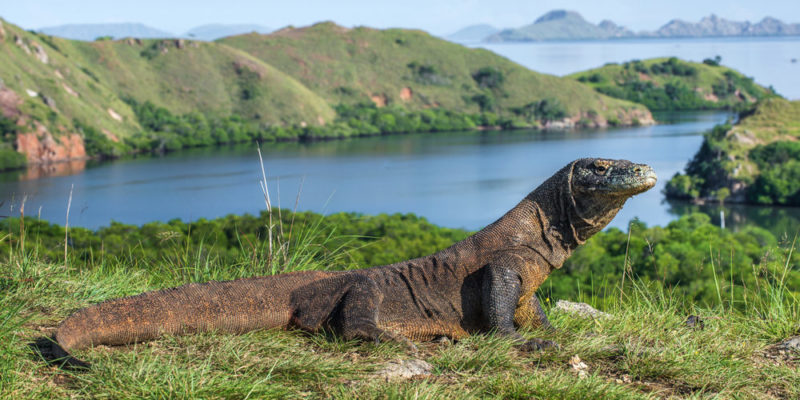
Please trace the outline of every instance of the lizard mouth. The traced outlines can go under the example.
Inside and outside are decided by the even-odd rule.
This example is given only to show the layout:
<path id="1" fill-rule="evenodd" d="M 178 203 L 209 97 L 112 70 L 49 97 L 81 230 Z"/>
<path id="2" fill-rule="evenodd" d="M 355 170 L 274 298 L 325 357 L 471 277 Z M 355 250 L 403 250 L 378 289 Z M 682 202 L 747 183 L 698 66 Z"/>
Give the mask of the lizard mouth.
<path id="1" fill-rule="evenodd" d="M 647 167 L 646 170 L 639 172 L 641 179 L 640 178 L 641 183 L 638 187 L 634 188 L 632 195 L 638 194 L 646 191 L 652 188 L 656 185 L 657 181 L 657 176 L 651 167 Z"/>

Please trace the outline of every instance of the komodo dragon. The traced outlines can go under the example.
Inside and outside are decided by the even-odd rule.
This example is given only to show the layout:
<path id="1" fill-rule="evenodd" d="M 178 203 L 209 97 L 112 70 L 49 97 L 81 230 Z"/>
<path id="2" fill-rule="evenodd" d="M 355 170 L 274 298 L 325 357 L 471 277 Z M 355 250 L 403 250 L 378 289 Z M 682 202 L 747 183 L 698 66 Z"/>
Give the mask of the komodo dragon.
<path id="1" fill-rule="evenodd" d="M 241 333 L 257 329 L 294 328 L 310 331 L 329 329 L 345 337 L 379 341 L 399 341 L 413 348 L 411 340 L 422 341 L 442 336 L 457 339 L 475 332 L 492 331 L 509 336 L 524 350 L 542 349 L 554 343 L 539 339 L 524 339 L 517 331 L 518 326 L 550 326 L 534 293 L 553 269 L 560 268 L 573 250 L 607 225 L 630 197 L 654 187 L 657 178 L 651 167 L 623 160 L 579 159 L 567 165 L 533 191 L 502 217 L 470 237 L 434 254 L 389 265 L 349 271 L 306 271 L 220 282 L 196 283 L 103 302 L 77 311 L 61 323 L 55 335 L 52 352 L 69 367 L 89 367 L 67 353 L 97 345 L 119 345 L 154 339 L 164 334 L 177 335 L 203 331 Z"/>

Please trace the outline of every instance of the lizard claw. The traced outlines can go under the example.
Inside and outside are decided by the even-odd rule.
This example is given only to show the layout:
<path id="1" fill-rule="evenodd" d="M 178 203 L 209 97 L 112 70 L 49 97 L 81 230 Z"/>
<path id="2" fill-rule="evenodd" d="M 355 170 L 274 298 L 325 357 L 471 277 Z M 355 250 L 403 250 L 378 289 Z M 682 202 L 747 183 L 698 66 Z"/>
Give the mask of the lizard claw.
<path id="1" fill-rule="evenodd" d="M 552 341 L 548 340 L 538 339 L 534 338 L 527 341 L 517 347 L 522 351 L 543 351 L 547 349 L 560 349 L 560 345 Z"/>

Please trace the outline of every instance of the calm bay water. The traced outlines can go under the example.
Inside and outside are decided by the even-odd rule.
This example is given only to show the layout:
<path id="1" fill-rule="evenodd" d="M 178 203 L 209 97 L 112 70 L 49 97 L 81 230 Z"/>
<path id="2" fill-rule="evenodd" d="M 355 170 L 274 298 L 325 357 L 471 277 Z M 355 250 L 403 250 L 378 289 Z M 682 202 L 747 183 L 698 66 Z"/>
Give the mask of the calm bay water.
<path id="1" fill-rule="evenodd" d="M 562 76 L 576 72 L 597 67 L 612 62 L 620 63 L 636 59 L 673 56 L 697 62 L 720 55 L 723 64 L 738 70 L 744 74 L 754 78 L 756 83 L 766 86 L 772 85 L 778 93 L 790 99 L 800 99 L 800 37 L 763 37 L 757 38 L 666 39 L 641 39 L 598 41 L 544 42 L 532 43 L 486 44 L 475 44 L 474 47 L 484 47 L 536 71 Z"/>
<path id="2" fill-rule="evenodd" d="M 673 123 L 647 127 L 567 132 L 515 131 L 445 133 L 402 135 L 327 142 L 269 144 L 262 147 L 273 203 L 292 209 L 302 184 L 298 209 L 329 213 L 343 211 L 355 211 L 367 214 L 409 212 L 424 216 L 434 223 L 444 226 L 477 229 L 496 219 L 557 170 L 575 158 L 593 156 L 628 159 L 653 165 L 660 179 L 657 188 L 630 200 L 612 225 L 624 228 L 635 216 L 649 224 L 665 224 L 684 211 L 663 201 L 661 190 L 667 179 L 685 166 L 702 141 L 701 133 L 730 116 L 724 113 L 685 113 L 661 116 Z M 256 213 L 266 208 L 259 187 L 260 169 L 255 144 L 229 147 L 187 150 L 160 157 L 144 157 L 89 166 L 82 174 L 19 181 L 13 174 L 0 175 L 0 214 L 18 213 L 21 200 L 26 197 L 26 213 L 63 225 L 70 188 L 74 187 L 69 224 L 93 228 L 108 225 L 111 220 L 134 224 L 178 218 L 188 221 L 231 214 Z"/>
<path id="3" fill-rule="evenodd" d="M 291 209 L 302 184 L 298 209 L 327 213 L 353 211 L 366 214 L 412 212 L 443 226 L 476 229 L 492 222 L 563 165 L 576 158 L 590 156 L 628 159 L 653 165 L 660 179 L 656 188 L 630 200 L 611 226 L 624 227 L 635 216 L 650 225 L 662 225 L 689 211 L 704 211 L 718 223 L 723 210 L 728 227 L 754 223 L 780 234 L 800 227 L 800 208 L 735 206 L 724 208 L 665 202 L 661 190 L 668 179 L 684 167 L 700 146 L 702 133 L 730 116 L 724 113 L 684 113 L 658 116 L 667 123 L 659 126 L 571 132 L 471 132 L 401 135 L 315 143 L 286 143 L 266 145 L 262 148 L 274 203 Z M 230 214 L 257 213 L 265 208 L 259 185 L 260 171 L 255 144 L 229 147 L 188 150 L 161 157 L 143 157 L 93 165 L 73 175 L 40 177 L 34 172 L 0 174 L 0 215 L 17 215 L 24 198 L 26 213 L 63 225 L 71 186 L 75 186 L 69 224 L 93 228 L 109 225 L 112 220 L 133 224 L 177 218 L 187 221 Z M 609 63 L 654 57 L 673 56 L 697 61 L 720 54 L 724 63 L 754 78 L 758 84 L 770 85 L 787 98 L 800 98 L 800 63 L 791 63 L 792 58 L 800 58 L 800 38 L 758 38 L 594 41 L 480 45 L 535 70 L 559 76 Z M 61 164 L 60 169 L 69 170 L 73 166 Z"/>

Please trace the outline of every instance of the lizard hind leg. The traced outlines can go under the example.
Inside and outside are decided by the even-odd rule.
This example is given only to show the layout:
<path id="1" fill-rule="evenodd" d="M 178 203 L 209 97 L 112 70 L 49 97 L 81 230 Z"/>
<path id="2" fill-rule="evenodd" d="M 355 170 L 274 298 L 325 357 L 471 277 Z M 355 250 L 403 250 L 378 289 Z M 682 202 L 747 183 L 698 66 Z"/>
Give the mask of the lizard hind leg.
<path id="1" fill-rule="evenodd" d="M 390 341 L 401 343 L 412 353 L 418 352 L 416 346 L 407 338 L 402 335 L 378 327 L 378 318 L 383 295 L 377 283 L 369 277 L 361 276 L 356 276 L 341 301 L 338 314 L 333 319 L 338 321 L 338 329 L 346 339 L 360 339 L 377 343 Z"/>

